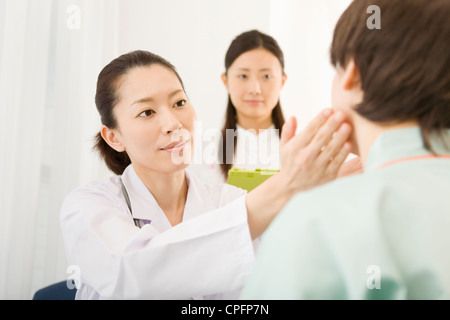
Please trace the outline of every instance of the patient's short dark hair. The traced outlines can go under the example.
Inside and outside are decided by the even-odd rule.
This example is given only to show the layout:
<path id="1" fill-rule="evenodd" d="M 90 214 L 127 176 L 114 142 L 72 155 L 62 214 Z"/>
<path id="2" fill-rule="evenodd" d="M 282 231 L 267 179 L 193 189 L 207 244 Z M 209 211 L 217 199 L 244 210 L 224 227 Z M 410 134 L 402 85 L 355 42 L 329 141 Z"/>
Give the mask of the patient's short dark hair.
<path id="1" fill-rule="evenodd" d="M 441 133 L 450 126 L 450 0 L 354 0 L 342 15 L 336 26 L 331 47 L 331 63 L 335 66 L 345 67 L 350 60 L 354 59 L 360 73 L 362 90 L 365 94 L 362 103 L 355 108 L 356 112 L 371 121 L 379 123 L 398 122 L 417 120 L 420 124 L 425 147 L 431 150 L 429 135 L 433 132 Z M 381 14 L 381 29 L 369 29 L 366 22 L 371 16 L 367 9 L 373 5 L 379 6 Z"/>

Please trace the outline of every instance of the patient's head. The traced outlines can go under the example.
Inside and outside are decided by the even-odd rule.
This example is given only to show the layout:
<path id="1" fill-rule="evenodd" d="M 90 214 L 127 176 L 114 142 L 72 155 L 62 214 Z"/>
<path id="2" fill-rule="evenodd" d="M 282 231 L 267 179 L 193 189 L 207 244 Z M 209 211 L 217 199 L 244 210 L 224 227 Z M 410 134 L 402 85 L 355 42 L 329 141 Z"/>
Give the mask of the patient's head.
<path id="1" fill-rule="evenodd" d="M 331 49 L 331 63 L 336 69 L 336 75 L 333 85 L 333 107 L 382 126 L 416 121 L 421 127 L 425 146 L 430 150 L 429 135 L 433 132 L 440 132 L 450 127 L 450 0 L 354 0 L 342 15 L 335 28 Z M 367 21 L 375 13 L 367 9 L 374 4 L 380 9 L 380 29 L 369 29 Z"/>

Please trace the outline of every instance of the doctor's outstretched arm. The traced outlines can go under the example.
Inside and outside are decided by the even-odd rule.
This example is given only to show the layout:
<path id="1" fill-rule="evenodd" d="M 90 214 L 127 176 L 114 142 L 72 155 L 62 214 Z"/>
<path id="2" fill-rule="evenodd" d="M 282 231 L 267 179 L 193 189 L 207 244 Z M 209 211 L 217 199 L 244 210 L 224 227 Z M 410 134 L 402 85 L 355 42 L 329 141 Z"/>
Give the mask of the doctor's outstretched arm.
<path id="1" fill-rule="evenodd" d="M 296 193 L 310 189 L 335 179 L 340 169 L 351 149 L 351 145 L 348 141 L 351 131 L 351 126 L 345 122 L 345 115 L 341 112 L 335 113 L 330 109 L 326 109 L 311 121 L 309 125 L 299 134 L 295 135 L 297 125 L 294 116 L 283 126 L 280 144 L 280 155 L 281 167 L 280 172 L 271 177 L 247 194 L 246 202 L 249 228 L 253 240 L 263 233 L 280 210 Z"/>

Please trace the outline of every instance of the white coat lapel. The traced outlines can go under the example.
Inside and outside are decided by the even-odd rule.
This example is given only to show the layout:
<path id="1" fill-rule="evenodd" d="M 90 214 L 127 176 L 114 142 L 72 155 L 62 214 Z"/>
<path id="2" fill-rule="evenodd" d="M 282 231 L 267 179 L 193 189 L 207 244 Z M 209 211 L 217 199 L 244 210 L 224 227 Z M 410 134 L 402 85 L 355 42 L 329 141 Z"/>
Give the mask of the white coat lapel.
<path id="1" fill-rule="evenodd" d="M 144 223 L 149 223 L 160 232 L 166 231 L 171 228 L 171 226 L 168 220 L 151 193 L 137 175 L 132 165 L 127 167 L 122 175 L 122 180 L 127 190 L 131 205 L 133 218 L 137 219 L 144 220 Z"/>

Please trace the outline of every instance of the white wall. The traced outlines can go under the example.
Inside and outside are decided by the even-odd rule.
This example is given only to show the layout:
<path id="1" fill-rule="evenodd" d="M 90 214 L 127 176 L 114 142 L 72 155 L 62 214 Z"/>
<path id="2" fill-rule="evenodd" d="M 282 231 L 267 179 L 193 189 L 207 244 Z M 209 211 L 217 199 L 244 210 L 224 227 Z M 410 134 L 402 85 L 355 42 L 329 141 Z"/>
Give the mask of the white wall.
<path id="1" fill-rule="evenodd" d="M 119 51 L 123 53 L 138 49 L 148 50 L 161 55 L 174 64 L 179 71 L 200 120 L 204 120 L 203 129 L 221 127 L 227 99 L 226 92 L 220 79 L 220 75 L 224 70 L 224 60 L 226 51 L 233 38 L 244 31 L 258 29 L 275 37 L 284 51 L 288 80 L 282 93 L 282 105 L 286 116 L 293 115 L 298 118 L 300 127 L 304 126 L 309 120 L 323 108 L 330 107 L 330 93 L 333 71 L 329 62 L 329 48 L 335 23 L 344 8 L 349 4 L 351 0 L 239 0 L 217 1 L 193 0 L 189 1 L 177 0 L 160 1 L 129 0 L 120 2 L 120 31 Z"/>
<path id="2" fill-rule="evenodd" d="M 176 66 L 185 84 L 187 92 L 196 111 L 198 119 L 204 121 L 205 127 L 221 127 L 227 99 L 226 92 L 220 79 L 220 75 L 224 70 L 224 60 L 226 51 L 233 38 L 244 31 L 256 28 L 264 32 L 270 32 L 270 0 L 229 0 L 225 1 L 211 0 L 193 0 L 189 1 L 179 0 L 158 1 L 134 0 L 121 1 L 121 23 L 119 50 L 124 53 L 132 50 L 143 49 L 159 54 Z"/>
<path id="3" fill-rule="evenodd" d="M 329 53 L 334 27 L 340 15 L 351 1 L 347 0 L 271 0 L 271 15 L 270 34 L 277 39 L 285 54 L 286 66 L 286 72 L 288 76 L 288 80 L 282 92 L 282 105 L 286 116 L 292 115 L 297 117 L 300 129 L 306 125 L 322 108 L 331 107 L 331 84 L 334 72 L 329 61 Z"/>

